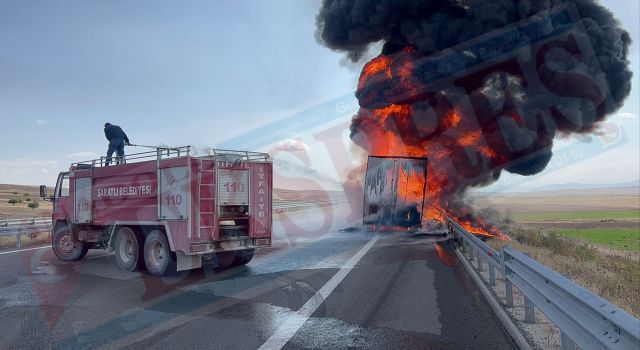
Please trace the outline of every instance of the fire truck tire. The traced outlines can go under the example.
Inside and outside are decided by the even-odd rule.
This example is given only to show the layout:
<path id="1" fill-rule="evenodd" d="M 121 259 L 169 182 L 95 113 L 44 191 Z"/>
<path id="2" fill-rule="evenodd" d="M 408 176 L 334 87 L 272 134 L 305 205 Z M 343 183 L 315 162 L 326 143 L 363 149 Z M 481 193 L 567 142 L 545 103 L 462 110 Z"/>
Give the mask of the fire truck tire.
<path id="1" fill-rule="evenodd" d="M 144 245 L 144 259 L 147 270 L 149 273 L 155 276 L 159 276 L 171 274 L 176 271 L 176 259 L 170 248 L 167 238 L 163 233 L 157 230 L 154 230 L 147 235 Z"/>
<path id="2" fill-rule="evenodd" d="M 139 270 L 142 266 L 141 242 L 140 241 L 137 234 L 130 228 L 125 226 L 119 229 L 116 235 L 115 243 L 114 247 L 116 260 L 118 265 L 122 270 L 129 271 L 134 271 Z"/>
<path id="3" fill-rule="evenodd" d="M 213 261 L 215 263 L 215 267 L 226 268 L 232 266 L 234 262 L 236 254 L 236 252 L 232 251 L 226 251 L 222 252 L 219 252 L 214 254 Z"/>
<path id="4" fill-rule="evenodd" d="M 77 240 L 69 230 L 67 226 L 60 226 L 55 229 L 52 243 L 52 247 L 55 255 L 61 260 L 66 261 L 76 261 L 82 259 L 87 254 L 88 250 L 87 244 L 81 241 Z"/>
<path id="5" fill-rule="evenodd" d="M 83 243 L 83 246 L 82 251 L 79 258 L 77 259 L 79 260 L 85 257 L 87 254 L 89 250 L 88 245 L 87 243 Z"/>
<path id="6" fill-rule="evenodd" d="M 248 250 L 237 251 L 233 262 L 233 266 L 239 266 L 244 265 L 248 263 L 252 260 L 253 257 L 255 252 L 255 249 L 246 249 Z"/>

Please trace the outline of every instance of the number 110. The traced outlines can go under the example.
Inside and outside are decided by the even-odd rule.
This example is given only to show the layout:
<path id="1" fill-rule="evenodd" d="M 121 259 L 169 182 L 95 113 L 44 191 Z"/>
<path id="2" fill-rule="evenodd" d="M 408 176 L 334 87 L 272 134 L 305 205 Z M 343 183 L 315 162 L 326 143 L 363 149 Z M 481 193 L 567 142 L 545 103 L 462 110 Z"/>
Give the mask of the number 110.
<path id="1" fill-rule="evenodd" d="M 237 182 L 232 182 L 230 183 L 225 183 L 224 186 L 226 192 L 244 192 L 245 190 L 245 186 L 243 183 Z"/>

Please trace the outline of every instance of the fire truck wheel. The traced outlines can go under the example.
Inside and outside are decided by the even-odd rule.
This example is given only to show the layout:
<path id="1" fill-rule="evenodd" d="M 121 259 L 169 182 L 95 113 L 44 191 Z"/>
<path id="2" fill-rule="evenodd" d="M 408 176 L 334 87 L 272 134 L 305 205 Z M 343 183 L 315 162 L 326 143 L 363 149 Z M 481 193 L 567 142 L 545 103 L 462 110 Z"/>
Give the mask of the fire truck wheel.
<path id="1" fill-rule="evenodd" d="M 67 261 L 76 261 L 82 259 L 87 254 L 88 248 L 85 243 L 76 239 L 66 226 L 60 226 L 55 229 L 52 245 L 54 253 L 60 260 Z"/>
<path id="2" fill-rule="evenodd" d="M 236 254 L 236 252 L 232 251 L 226 251 L 224 252 L 219 252 L 214 254 L 213 260 L 215 264 L 215 267 L 219 267 L 224 268 L 229 267 L 233 265 Z"/>
<path id="3" fill-rule="evenodd" d="M 233 262 L 233 266 L 237 266 L 244 265 L 250 262 L 252 259 L 254 255 L 255 251 L 255 249 L 246 249 L 248 250 L 237 251 Z"/>
<path id="4" fill-rule="evenodd" d="M 154 230 L 147 235 L 144 246 L 144 259 L 146 267 L 149 273 L 155 276 L 160 276 L 170 274 L 176 271 L 176 261 L 174 256 L 170 249 L 167 239 L 163 233 L 157 230 Z"/>
<path id="5" fill-rule="evenodd" d="M 121 269 L 127 271 L 137 271 L 141 266 L 142 259 L 141 256 L 140 242 L 135 232 L 130 227 L 122 227 L 117 233 L 114 247 L 116 260 Z"/>

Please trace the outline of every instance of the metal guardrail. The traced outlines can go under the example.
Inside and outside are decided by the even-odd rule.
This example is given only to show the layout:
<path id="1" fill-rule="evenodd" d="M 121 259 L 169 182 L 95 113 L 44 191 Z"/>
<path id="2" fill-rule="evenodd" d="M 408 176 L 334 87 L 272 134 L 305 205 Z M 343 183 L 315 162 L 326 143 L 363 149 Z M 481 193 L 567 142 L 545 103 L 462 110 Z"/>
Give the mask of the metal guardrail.
<path id="1" fill-rule="evenodd" d="M 332 200 L 313 203 L 305 202 L 297 200 L 287 201 L 278 200 L 274 200 L 273 207 L 273 213 L 276 214 L 306 210 L 348 204 L 345 200 Z"/>
<path id="2" fill-rule="evenodd" d="M 153 151 L 149 151 L 127 154 L 123 157 L 113 156 L 109 158 L 102 156 L 100 158 L 77 162 L 72 163 L 72 167 L 80 168 L 103 167 L 107 165 L 106 160 L 110 159 L 110 165 L 116 165 L 146 161 L 180 157 L 191 155 L 191 146 L 168 147 L 131 144 L 128 146 L 136 146 L 155 149 Z M 203 158 L 218 159 L 230 161 L 267 161 L 271 157 L 268 153 L 248 151 L 221 149 L 214 148 L 210 150 L 208 155 L 193 156 L 196 158 Z"/>
<path id="3" fill-rule="evenodd" d="M 44 232 L 50 232 L 52 229 L 51 217 L 33 217 L 35 218 L 0 220 L 0 236 L 16 236 L 16 247 L 19 248 L 21 247 L 20 235 Z M 277 214 L 312 209 L 345 204 L 348 202 L 341 200 L 333 200 L 311 203 L 298 200 L 274 200 L 273 207 L 273 213 Z"/>
<path id="4" fill-rule="evenodd" d="M 7 235 L 12 235 L 17 233 L 15 232 L 24 233 L 25 230 L 31 232 L 25 232 L 28 233 L 33 232 L 33 229 L 47 228 L 51 228 L 51 217 L 33 217 L 35 218 L 18 219 L 4 220 L 0 220 L 0 236 Z"/>
<path id="5" fill-rule="evenodd" d="M 156 150 L 127 154 L 121 159 L 115 155 L 110 158 L 110 163 L 113 166 L 121 164 L 132 163 L 144 161 L 155 160 L 185 156 L 189 156 L 191 151 L 189 146 L 172 147 L 150 146 L 141 146 L 144 147 L 154 147 Z M 106 161 L 107 157 L 102 155 L 100 158 L 77 162 L 72 163 L 72 167 L 80 168 L 103 167 L 107 165 Z"/>
<path id="6" fill-rule="evenodd" d="M 263 161 L 267 161 L 270 156 L 268 153 L 248 151 L 233 150 L 223 149 L 219 149 L 213 148 L 212 151 L 214 157 L 229 157 L 241 160 L 251 161 L 252 160 Z"/>
<path id="7" fill-rule="evenodd" d="M 640 321 L 615 305 L 601 298 L 510 246 L 505 246 L 499 253 L 480 239 L 460 226 L 455 220 L 446 217 L 450 233 L 455 236 L 463 252 L 469 252 L 472 260 L 475 256 L 478 271 L 482 271 L 483 262 L 486 258 L 489 269 L 489 284 L 495 286 L 495 268 L 505 277 L 506 307 L 513 307 L 513 296 L 512 285 L 516 286 L 524 296 L 525 323 L 535 323 L 534 306 L 544 313 L 562 332 L 562 349 L 575 349 L 576 344 L 581 349 L 640 349 Z"/>
<path id="8" fill-rule="evenodd" d="M 46 232 L 50 232 L 52 229 L 51 217 L 34 217 L 36 218 L 4 220 L 0 220 L 0 236 L 16 236 L 16 248 L 21 248 L 20 234 L 28 234 Z"/>

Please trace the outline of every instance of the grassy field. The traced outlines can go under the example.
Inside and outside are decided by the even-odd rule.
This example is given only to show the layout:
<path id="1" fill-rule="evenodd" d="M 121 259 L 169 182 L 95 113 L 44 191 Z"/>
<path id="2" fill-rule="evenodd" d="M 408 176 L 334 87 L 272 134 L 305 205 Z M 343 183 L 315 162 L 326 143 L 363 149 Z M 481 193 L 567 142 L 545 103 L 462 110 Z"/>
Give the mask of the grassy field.
<path id="1" fill-rule="evenodd" d="M 521 213 L 513 214 L 512 219 L 516 221 L 540 221 L 563 220 L 595 220 L 618 219 L 640 219 L 640 210 L 589 210 L 587 211 L 575 211 L 553 212 Z"/>
<path id="2" fill-rule="evenodd" d="M 640 300 L 638 286 L 640 286 L 640 188 L 635 187 L 586 190 L 567 190 L 531 193 L 493 194 L 480 198 L 479 203 L 495 209 L 513 221 L 505 231 L 511 236 L 512 241 L 489 240 L 490 244 L 497 248 L 507 244 L 528 254 L 536 260 L 558 272 L 569 277 L 577 283 L 626 310 L 636 317 L 640 317 Z"/>
<path id="3" fill-rule="evenodd" d="M 14 185 L 0 184 L 0 220 L 5 219 L 27 218 L 45 216 L 51 216 L 52 207 L 51 202 L 44 201 L 40 198 L 38 186 Z M 37 202 L 40 206 L 34 210 L 28 207 L 27 205 L 32 202 Z M 11 204 L 8 202 L 12 199 L 19 199 L 21 203 Z M 51 187 L 48 191 L 52 191 Z"/>
<path id="4" fill-rule="evenodd" d="M 612 249 L 624 252 L 640 252 L 640 188 L 611 188 L 609 189 L 577 190 L 569 190 L 529 193 L 494 194 L 482 198 L 481 202 L 498 210 L 511 219 L 515 225 L 536 230 L 541 230 L 597 246 L 603 249 Z"/>
<path id="5" fill-rule="evenodd" d="M 594 228 L 590 229 L 556 229 L 553 231 L 562 236 L 577 238 L 592 243 L 609 246 L 613 248 L 625 251 L 637 252 L 640 251 L 640 228 Z"/>

